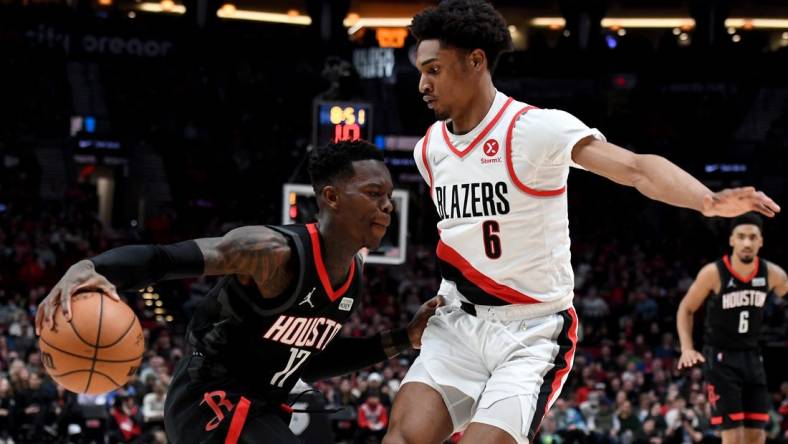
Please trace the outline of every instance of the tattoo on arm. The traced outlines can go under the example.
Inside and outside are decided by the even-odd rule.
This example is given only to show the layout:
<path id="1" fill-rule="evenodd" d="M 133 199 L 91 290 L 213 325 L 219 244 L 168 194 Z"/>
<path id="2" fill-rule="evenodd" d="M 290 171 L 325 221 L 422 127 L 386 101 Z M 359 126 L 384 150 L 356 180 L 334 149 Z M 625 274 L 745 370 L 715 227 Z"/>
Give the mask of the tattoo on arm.
<path id="1" fill-rule="evenodd" d="M 205 264 L 205 275 L 238 274 L 249 275 L 259 282 L 264 282 L 272 276 L 277 268 L 284 263 L 289 255 L 289 247 L 284 236 L 266 227 L 260 226 L 247 226 L 232 230 L 220 238 L 208 238 L 195 240 L 203 253 Z"/>

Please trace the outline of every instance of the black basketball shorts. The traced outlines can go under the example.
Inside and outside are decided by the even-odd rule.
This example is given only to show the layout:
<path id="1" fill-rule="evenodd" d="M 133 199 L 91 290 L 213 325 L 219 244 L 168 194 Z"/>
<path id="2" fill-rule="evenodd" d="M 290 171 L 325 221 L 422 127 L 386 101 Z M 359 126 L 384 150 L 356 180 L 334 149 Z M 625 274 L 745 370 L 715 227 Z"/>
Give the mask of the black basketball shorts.
<path id="1" fill-rule="evenodd" d="M 230 444 L 252 443 L 269 444 L 296 444 L 301 443 L 288 427 L 289 415 L 267 400 L 256 398 L 236 382 L 231 379 L 220 377 L 213 378 L 196 376 L 207 373 L 203 367 L 204 361 L 200 355 L 192 355 L 181 360 L 173 376 L 167 395 L 165 405 L 165 429 L 170 443 L 177 444 L 215 443 Z"/>
<path id="2" fill-rule="evenodd" d="M 769 420 L 768 412 L 770 404 L 765 372 L 760 353 L 756 350 L 724 350 L 711 347 L 704 347 L 703 352 L 706 361 L 703 368 L 706 381 L 707 398 L 712 408 L 711 423 L 729 429 L 743 426 L 747 428 L 766 428 Z"/>

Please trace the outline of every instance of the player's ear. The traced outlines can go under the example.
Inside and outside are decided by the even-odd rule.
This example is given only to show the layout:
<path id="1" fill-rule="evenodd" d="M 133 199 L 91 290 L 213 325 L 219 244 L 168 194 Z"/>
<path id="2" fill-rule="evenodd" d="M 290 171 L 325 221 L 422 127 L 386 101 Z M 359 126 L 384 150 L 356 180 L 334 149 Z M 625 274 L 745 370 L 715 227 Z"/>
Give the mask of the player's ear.
<path id="1" fill-rule="evenodd" d="M 484 51 L 480 49 L 475 49 L 468 54 L 468 59 L 471 65 L 471 68 L 475 70 L 479 70 L 484 68 L 484 62 L 486 61 L 486 57 Z"/>
<path id="2" fill-rule="evenodd" d="M 338 209 L 339 201 L 339 190 L 333 185 L 328 185 L 323 187 L 321 191 L 321 195 L 322 199 L 327 206 L 332 209 L 336 211 Z"/>

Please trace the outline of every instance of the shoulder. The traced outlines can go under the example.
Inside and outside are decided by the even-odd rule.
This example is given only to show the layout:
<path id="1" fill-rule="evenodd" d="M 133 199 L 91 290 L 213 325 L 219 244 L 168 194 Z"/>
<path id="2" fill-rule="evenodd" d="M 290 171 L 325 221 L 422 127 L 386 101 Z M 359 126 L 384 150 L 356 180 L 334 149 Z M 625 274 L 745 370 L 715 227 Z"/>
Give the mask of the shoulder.
<path id="1" fill-rule="evenodd" d="M 261 225 L 255 225 L 251 226 L 244 226 L 235 228 L 226 235 L 238 242 L 246 243 L 250 245 L 260 245 L 264 244 L 274 246 L 287 245 L 287 239 L 284 233 L 278 229 L 282 227 L 272 227 Z"/>
<path id="2" fill-rule="evenodd" d="M 711 280 L 713 281 L 716 280 L 718 281 L 720 277 L 719 268 L 716 261 L 707 264 L 703 267 L 701 269 L 698 274 L 698 279 Z"/>
<path id="3" fill-rule="evenodd" d="M 716 261 L 707 264 L 700 270 L 693 285 L 704 290 L 717 290 L 720 286 L 721 279 L 719 267 Z"/>
<path id="4" fill-rule="evenodd" d="M 536 147 L 553 147 L 554 149 L 571 148 L 577 141 L 586 136 L 597 135 L 598 131 L 590 129 L 587 125 L 571 114 L 563 110 L 531 108 L 526 107 L 516 114 L 510 126 L 511 131 L 519 143 Z"/>
<path id="5" fill-rule="evenodd" d="M 418 141 L 415 146 L 415 151 L 419 151 L 423 146 L 426 143 L 432 138 L 432 134 L 435 133 L 436 129 L 441 123 L 440 120 L 432 123 L 424 130 L 424 134 Z"/>
<path id="6" fill-rule="evenodd" d="M 574 127 L 580 125 L 585 126 L 580 120 L 571 114 L 565 111 L 557 109 L 545 109 L 539 108 L 523 103 L 518 103 L 516 108 L 518 111 L 515 117 L 516 121 L 515 126 L 517 128 L 529 126 L 536 128 L 540 128 L 549 131 L 557 131 L 567 127 Z"/>
<path id="7" fill-rule="evenodd" d="M 260 225 L 244 226 L 235 229 L 229 232 L 225 236 L 225 247 L 237 251 L 264 254 L 275 259 L 279 259 L 283 262 L 288 260 L 291 254 L 291 244 L 288 238 L 284 232 L 279 230 L 283 227 L 272 227 Z"/>
<path id="8" fill-rule="evenodd" d="M 763 267 L 765 267 L 767 271 L 767 275 L 769 279 L 770 286 L 774 286 L 781 280 L 786 279 L 786 271 L 782 267 L 775 263 L 764 259 L 761 259 Z"/>

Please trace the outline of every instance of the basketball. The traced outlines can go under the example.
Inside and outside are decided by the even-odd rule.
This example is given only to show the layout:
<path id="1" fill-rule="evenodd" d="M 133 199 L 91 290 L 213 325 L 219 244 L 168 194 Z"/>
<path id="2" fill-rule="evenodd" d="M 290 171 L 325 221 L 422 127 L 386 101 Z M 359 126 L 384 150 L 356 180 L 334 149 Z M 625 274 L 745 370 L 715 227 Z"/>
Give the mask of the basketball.
<path id="1" fill-rule="evenodd" d="M 55 317 L 56 329 L 44 328 L 41 333 L 39 341 L 42 362 L 47 372 L 55 381 L 71 391 L 77 393 L 99 394 L 110 391 L 124 385 L 139 367 L 144 351 L 144 339 L 141 326 L 135 314 L 125 303 L 116 301 L 102 293 L 90 291 L 76 294 L 71 300 L 72 322 L 66 321 L 61 310 L 57 310 Z"/>

